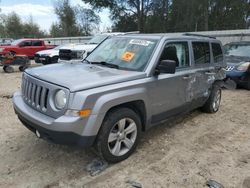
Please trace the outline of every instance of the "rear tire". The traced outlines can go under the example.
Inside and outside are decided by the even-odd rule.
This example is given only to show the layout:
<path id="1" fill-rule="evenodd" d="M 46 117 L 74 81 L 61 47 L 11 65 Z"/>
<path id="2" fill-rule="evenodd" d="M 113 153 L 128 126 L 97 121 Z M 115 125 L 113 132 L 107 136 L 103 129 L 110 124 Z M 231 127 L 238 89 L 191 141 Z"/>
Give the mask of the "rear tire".
<path id="1" fill-rule="evenodd" d="M 221 101 L 221 95 L 222 91 L 220 86 L 216 84 L 214 84 L 211 91 L 210 95 L 208 99 L 202 108 L 201 107 L 202 111 L 203 111 L 207 113 L 216 113 L 219 109 Z"/>
<path id="2" fill-rule="evenodd" d="M 132 110 L 128 108 L 116 108 L 108 113 L 105 118 L 103 122 L 97 138 L 96 144 L 96 148 L 100 157 L 108 162 L 112 163 L 116 163 L 126 159 L 134 152 L 138 143 L 140 137 L 141 131 L 141 120 L 139 116 Z"/>

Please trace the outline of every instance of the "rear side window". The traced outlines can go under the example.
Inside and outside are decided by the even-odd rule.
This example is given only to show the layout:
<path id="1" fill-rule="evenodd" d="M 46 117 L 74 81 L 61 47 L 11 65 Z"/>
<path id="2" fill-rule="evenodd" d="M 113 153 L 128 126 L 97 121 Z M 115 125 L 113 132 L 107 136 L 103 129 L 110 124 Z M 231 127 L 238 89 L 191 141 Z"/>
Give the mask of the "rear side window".
<path id="1" fill-rule="evenodd" d="M 220 44 L 216 43 L 212 43 L 212 50 L 214 59 L 214 63 L 219 63 L 223 61 L 223 54 L 222 49 Z"/>
<path id="2" fill-rule="evenodd" d="M 32 41 L 32 46 L 42 46 L 42 41 Z"/>
<path id="3" fill-rule="evenodd" d="M 209 43 L 207 42 L 192 42 L 193 51 L 194 55 L 195 64 L 203 64 L 210 63 L 210 50 Z"/>

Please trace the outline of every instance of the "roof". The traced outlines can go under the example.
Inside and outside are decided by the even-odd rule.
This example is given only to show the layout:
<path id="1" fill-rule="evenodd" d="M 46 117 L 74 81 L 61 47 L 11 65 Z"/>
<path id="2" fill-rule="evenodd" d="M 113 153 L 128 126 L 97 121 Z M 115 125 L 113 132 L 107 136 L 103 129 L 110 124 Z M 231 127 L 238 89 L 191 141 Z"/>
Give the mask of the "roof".
<path id="1" fill-rule="evenodd" d="M 22 38 L 19 40 L 32 40 L 30 41 L 37 40 L 42 40 L 44 39 L 32 38 Z"/>
<path id="2" fill-rule="evenodd" d="M 214 40 L 219 41 L 216 38 L 211 36 L 198 34 L 186 33 L 154 33 L 152 34 L 129 34 L 121 36 L 123 37 L 129 37 L 144 38 L 160 40 L 160 39 L 165 37 L 166 38 L 170 38 L 168 39 L 175 38 L 187 39 L 196 40 Z"/>

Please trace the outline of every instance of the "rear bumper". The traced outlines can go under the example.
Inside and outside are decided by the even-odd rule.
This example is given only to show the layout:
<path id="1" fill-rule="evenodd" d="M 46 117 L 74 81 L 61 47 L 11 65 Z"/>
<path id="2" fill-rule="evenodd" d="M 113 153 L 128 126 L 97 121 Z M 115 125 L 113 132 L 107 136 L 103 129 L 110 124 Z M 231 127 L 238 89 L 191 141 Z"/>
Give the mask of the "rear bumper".
<path id="1" fill-rule="evenodd" d="M 21 94 L 18 92 L 13 95 L 13 104 L 15 112 L 22 123 L 26 127 L 33 132 L 38 131 L 43 139 L 53 142 L 53 143 L 71 145 L 76 145 L 82 147 L 91 147 L 95 140 L 96 136 L 90 135 L 84 135 L 84 129 L 86 126 L 86 120 L 78 117 L 72 117 L 62 116 L 56 119 L 52 118 L 32 109 L 24 102 Z"/>

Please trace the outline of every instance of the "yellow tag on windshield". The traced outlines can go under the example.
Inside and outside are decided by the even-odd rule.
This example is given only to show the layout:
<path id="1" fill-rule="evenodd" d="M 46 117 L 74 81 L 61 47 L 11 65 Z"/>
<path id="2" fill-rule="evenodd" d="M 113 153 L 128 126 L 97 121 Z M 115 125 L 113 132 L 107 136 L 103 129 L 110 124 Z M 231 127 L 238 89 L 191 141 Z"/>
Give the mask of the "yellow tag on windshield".
<path id="1" fill-rule="evenodd" d="M 136 53 L 130 52 L 125 52 L 122 57 L 122 60 L 128 62 L 129 62 L 134 58 L 135 54 Z"/>

